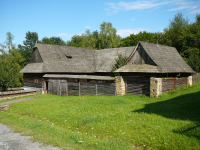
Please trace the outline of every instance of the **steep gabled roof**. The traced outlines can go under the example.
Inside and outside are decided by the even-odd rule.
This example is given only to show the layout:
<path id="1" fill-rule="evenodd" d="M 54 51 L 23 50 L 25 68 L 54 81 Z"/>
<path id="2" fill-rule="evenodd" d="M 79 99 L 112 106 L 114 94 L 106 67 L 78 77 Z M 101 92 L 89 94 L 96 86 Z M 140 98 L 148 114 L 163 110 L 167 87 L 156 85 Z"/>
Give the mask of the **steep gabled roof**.
<path id="1" fill-rule="evenodd" d="M 84 73 L 107 72 L 111 72 L 111 68 L 119 54 L 121 54 L 128 57 L 127 64 L 131 59 L 140 58 L 141 56 L 141 63 L 139 62 L 133 61 L 133 64 L 126 65 L 118 69 L 116 72 L 126 72 L 161 73 L 195 73 L 185 62 L 174 47 L 166 46 L 158 44 L 149 43 L 140 41 L 136 47 L 127 47 L 117 48 L 98 50 L 94 50 L 82 48 L 65 46 L 44 44 L 36 44 L 29 62 L 20 72 L 23 73 Z M 142 60 L 142 57 L 148 58 L 145 61 Z M 140 54 L 138 50 L 138 49 L 140 49 Z M 142 49 L 139 48 L 142 47 Z"/>
<path id="2" fill-rule="evenodd" d="M 144 42 L 140 41 L 136 47 L 134 51 L 131 55 L 127 61 L 128 62 L 136 56 L 134 55 L 140 46 L 144 49 L 141 49 L 148 55 L 152 62 L 156 64 L 148 67 L 153 68 L 155 69 L 150 69 L 149 71 L 147 66 L 145 66 L 143 66 L 147 64 L 141 64 L 139 65 L 140 67 L 138 68 L 138 64 L 132 64 L 128 66 L 124 66 L 115 71 L 118 72 L 127 72 L 127 68 L 130 72 L 144 72 L 140 70 L 142 69 L 140 68 L 144 68 L 141 70 L 145 70 L 145 67 L 147 67 L 146 70 L 147 68 L 146 72 L 159 73 L 194 73 L 194 72 L 186 62 L 185 62 L 176 49 L 176 48 L 168 46 L 157 44 Z M 157 69 L 154 67 L 152 66 L 156 66 L 157 68 Z"/>
<path id="3" fill-rule="evenodd" d="M 33 52 L 28 64 L 19 72 L 24 73 L 35 73 L 36 66 L 39 66 L 40 69 L 37 69 L 37 72 L 44 73 L 63 73 L 84 73 L 105 72 L 111 72 L 111 67 L 115 62 L 115 60 L 118 56 L 119 53 L 128 57 L 131 53 L 133 51 L 134 47 L 129 47 L 117 48 L 98 50 L 94 50 L 76 47 L 64 46 L 57 45 L 41 44 L 35 44 Z M 35 60 L 40 60 L 40 63 L 34 63 Z M 32 55 L 37 55 L 37 58 L 36 56 Z M 39 59 L 40 57 L 41 55 L 41 59 Z"/>
<path id="4" fill-rule="evenodd" d="M 95 61 L 94 59 L 95 55 L 94 50 L 84 49 L 85 48 L 80 48 L 65 46 L 56 45 L 42 44 L 36 44 L 35 46 L 38 50 L 39 51 L 45 65 L 49 71 L 50 72 L 82 72 L 87 73 L 94 72 L 95 70 Z"/>
<path id="5" fill-rule="evenodd" d="M 117 58 L 118 58 L 119 53 L 120 54 L 127 57 L 130 56 L 131 52 L 134 50 L 135 46 L 131 47 L 127 47 L 115 48 L 110 49 L 96 50 L 95 53 L 96 68 L 96 72 L 110 72 L 112 71 L 111 68 L 115 63 Z"/>
<path id="6" fill-rule="evenodd" d="M 31 64 L 27 64 L 20 72 L 21 73 L 44 73 L 49 72 L 44 63 L 29 63 Z"/>

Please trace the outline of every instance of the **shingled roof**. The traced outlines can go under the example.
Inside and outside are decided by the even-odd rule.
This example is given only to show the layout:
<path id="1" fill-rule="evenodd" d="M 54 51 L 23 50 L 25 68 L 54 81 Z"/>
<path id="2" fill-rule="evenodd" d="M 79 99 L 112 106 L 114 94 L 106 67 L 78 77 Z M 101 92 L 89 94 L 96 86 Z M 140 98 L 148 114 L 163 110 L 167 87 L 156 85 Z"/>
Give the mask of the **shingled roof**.
<path id="1" fill-rule="evenodd" d="M 115 71 L 118 72 L 130 72 L 153 73 L 195 73 L 185 62 L 174 47 L 166 46 L 158 44 L 149 43 L 140 41 L 136 47 L 127 47 L 117 48 L 98 50 L 94 50 L 82 48 L 65 46 L 44 44 L 36 44 L 34 48 L 28 64 L 19 72 L 24 73 L 84 73 L 107 72 L 111 72 L 111 68 L 119 54 L 124 55 L 128 57 L 127 64 Z M 143 61 L 139 62 L 133 61 L 132 60 L 139 58 Z M 142 57 L 145 57 L 149 60 L 145 62 Z M 138 49 L 143 52 L 141 53 L 139 55 Z M 132 64 L 128 63 L 131 59 Z M 144 56 L 138 56 L 142 54 Z"/>
<path id="2" fill-rule="evenodd" d="M 157 44 L 144 42 L 140 41 L 133 52 L 132 52 L 127 61 L 127 65 L 124 66 L 115 71 L 118 72 L 139 72 L 158 73 L 194 73 L 194 72 L 186 62 L 185 62 L 176 49 L 176 48 L 168 46 Z M 150 59 L 151 64 L 145 64 L 145 60 L 139 64 L 134 62 L 133 64 L 128 63 L 132 58 L 132 60 L 136 58 L 133 58 L 138 56 L 136 55 L 135 55 L 140 47 L 142 47 L 142 49 L 148 58 L 149 59 Z M 145 55 L 141 56 L 139 57 L 145 57 L 143 56 Z M 141 51 L 140 54 L 142 53 Z M 143 59 L 145 58 L 140 58 Z"/>
<path id="3" fill-rule="evenodd" d="M 115 60 L 118 56 L 119 53 L 128 57 L 131 53 L 135 47 L 129 47 L 117 48 L 98 50 L 94 50 L 76 47 L 62 46 L 58 45 L 40 44 L 36 44 L 34 47 L 31 57 L 28 63 L 20 72 L 23 73 L 56 73 L 84 73 L 105 72 L 111 72 L 111 67 L 115 62 Z"/>

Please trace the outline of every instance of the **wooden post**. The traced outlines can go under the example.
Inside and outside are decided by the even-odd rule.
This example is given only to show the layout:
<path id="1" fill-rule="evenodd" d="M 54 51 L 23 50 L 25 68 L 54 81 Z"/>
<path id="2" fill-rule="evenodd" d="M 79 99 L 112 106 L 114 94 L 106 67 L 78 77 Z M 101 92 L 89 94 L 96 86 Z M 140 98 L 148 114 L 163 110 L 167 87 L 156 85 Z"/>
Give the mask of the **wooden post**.
<path id="1" fill-rule="evenodd" d="M 81 86 L 80 88 L 80 79 L 79 82 L 79 97 L 81 95 L 80 90 Z"/>
<path id="2" fill-rule="evenodd" d="M 95 83 L 96 89 L 96 96 L 97 94 L 97 82 Z"/>
<path id="3" fill-rule="evenodd" d="M 176 78 L 174 76 L 174 89 L 176 89 Z"/>

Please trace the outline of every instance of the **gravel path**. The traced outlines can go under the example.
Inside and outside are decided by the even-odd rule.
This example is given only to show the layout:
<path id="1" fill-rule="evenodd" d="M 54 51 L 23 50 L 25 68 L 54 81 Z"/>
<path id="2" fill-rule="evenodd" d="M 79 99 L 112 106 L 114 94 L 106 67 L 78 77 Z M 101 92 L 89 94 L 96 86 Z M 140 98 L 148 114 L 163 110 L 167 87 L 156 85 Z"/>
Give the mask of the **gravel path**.
<path id="1" fill-rule="evenodd" d="M 32 137 L 28 136 L 22 136 L 18 133 L 15 133 L 7 127 L 7 126 L 0 123 L 0 150 L 61 150 L 60 148 L 49 146 L 42 146 L 42 144 L 37 142 L 33 142 L 29 140 Z"/>

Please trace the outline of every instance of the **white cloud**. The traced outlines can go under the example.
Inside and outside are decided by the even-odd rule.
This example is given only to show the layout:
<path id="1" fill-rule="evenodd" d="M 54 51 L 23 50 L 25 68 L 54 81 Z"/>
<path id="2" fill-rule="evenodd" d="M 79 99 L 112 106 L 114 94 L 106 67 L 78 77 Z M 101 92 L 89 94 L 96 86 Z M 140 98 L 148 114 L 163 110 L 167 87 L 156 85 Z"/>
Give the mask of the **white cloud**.
<path id="1" fill-rule="evenodd" d="M 134 21 L 136 19 L 132 18 L 131 21 Z"/>
<path id="2" fill-rule="evenodd" d="M 104 9 L 106 10 L 108 15 L 112 15 L 120 11 L 138 10 L 141 10 L 155 8 L 168 5 L 170 7 L 175 7 L 167 10 L 170 11 L 175 11 L 177 10 L 188 9 L 186 10 L 190 12 L 188 13 L 198 12 L 198 11 L 200 7 L 200 1 L 192 0 L 156 0 L 137 0 L 132 2 L 128 2 L 110 3 L 106 3 L 106 6 L 107 4 L 109 8 Z"/>
<path id="3" fill-rule="evenodd" d="M 185 0 L 177 0 L 173 2 L 173 5 L 177 7 L 167 10 L 170 11 L 174 11 L 186 9 L 188 11 L 190 12 L 188 13 L 196 13 L 200 12 L 199 9 L 200 11 L 200 1 L 195 1 L 191 0 L 193 1 Z"/>
<path id="4" fill-rule="evenodd" d="M 111 3 L 107 3 L 105 4 L 109 6 L 109 8 L 104 9 L 106 10 L 108 15 L 111 15 L 116 13 L 121 10 L 123 11 L 134 10 L 140 10 L 153 8 L 163 5 L 165 5 L 173 2 L 171 1 L 164 1 L 158 2 L 154 0 L 148 0 L 150 1 L 144 0 L 141 1 L 139 0 L 136 1 L 132 2 L 127 2 Z"/>
<path id="5" fill-rule="evenodd" d="M 188 12 L 191 14 L 195 14 L 200 13 L 200 9 L 198 9 Z"/>
<path id="6" fill-rule="evenodd" d="M 92 28 L 89 26 L 84 27 L 87 29 Z"/>
<path id="7" fill-rule="evenodd" d="M 124 37 L 122 38 L 129 36 L 131 35 L 129 34 L 134 34 L 132 33 L 137 34 L 141 31 L 146 31 L 142 28 L 137 28 L 139 29 L 125 29 L 117 30 L 117 35 L 120 35 L 120 37 Z"/>

